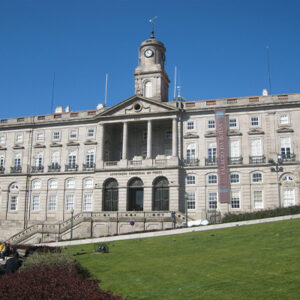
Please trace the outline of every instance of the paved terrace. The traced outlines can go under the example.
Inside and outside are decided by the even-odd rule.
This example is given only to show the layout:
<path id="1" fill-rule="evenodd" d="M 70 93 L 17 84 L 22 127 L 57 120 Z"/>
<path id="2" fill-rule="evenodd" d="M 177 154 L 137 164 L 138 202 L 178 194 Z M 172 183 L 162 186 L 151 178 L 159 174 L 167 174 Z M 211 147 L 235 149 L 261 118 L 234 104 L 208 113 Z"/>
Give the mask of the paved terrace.
<path id="1" fill-rule="evenodd" d="M 79 245 L 95 243 L 104 242 L 108 242 L 124 240 L 137 239 L 153 237 L 173 235 L 186 233 L 195 232 L 228 228 L 239 226 L 251 225 L 265 223 L 281 221 L 286 220 L 296 219 L 300 218 L 300 214 L 295 215 L 283 216 L 278 217 L 262 219 L 253 220 L 236 222 L 204 226 L 184 228 L 169 230 L 151 232 L 139 233 L 135 233 L 123 235 L 98 238 L 77 240 L 70 241 L 66 241 L 47 243 L 37 244 L 37 246 L 42 245 L 63 247 L 64 246 Z"/>

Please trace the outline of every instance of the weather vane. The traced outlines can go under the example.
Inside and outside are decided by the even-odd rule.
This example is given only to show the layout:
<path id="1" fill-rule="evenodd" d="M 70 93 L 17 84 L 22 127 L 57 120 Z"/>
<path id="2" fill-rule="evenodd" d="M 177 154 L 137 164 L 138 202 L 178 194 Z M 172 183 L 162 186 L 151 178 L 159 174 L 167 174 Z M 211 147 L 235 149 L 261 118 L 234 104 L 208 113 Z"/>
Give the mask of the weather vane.
<path id="1" fill-rule="evenodd" d="M 154 38 L 154 20 L 157 19 L 157 16 L 154 17 L 148 21 L 152 24 L 152 27 L 151 38 Z"/>

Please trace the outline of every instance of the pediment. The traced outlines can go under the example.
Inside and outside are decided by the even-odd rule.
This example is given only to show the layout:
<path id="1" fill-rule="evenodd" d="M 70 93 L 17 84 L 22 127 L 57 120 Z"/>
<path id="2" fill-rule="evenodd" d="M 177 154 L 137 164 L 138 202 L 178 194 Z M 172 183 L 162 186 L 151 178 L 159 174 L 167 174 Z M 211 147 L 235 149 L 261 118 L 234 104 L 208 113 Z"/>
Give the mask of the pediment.
<path id="1" fill-rule="evenodd" d="M 238 131 L 234 130 L 229 130 L 227 134 L 229 136 L 242 136 L 242 133 Z"/>
<path id="2" fill-rule="evenodd" d="M 175 112 L 179 110 L 172 106 L 167 103 L 163 103 L 156 100 L 151 99 L 138 96 L 134 96 L 116 105 L 101 112 L 98 116 L 117 116 L 136 115 L 143 114 L 158 113 Z"/>
<path id="3" fill-rule="evenodd" d="M 192 139 L 199 138 L 199 135 L 192 133 L 188 133 L 184 135 L 184 139 Z"/>
<path id="4" fill-rule="evenodd" d="M 208 131 L 205 135 L 205 137 L 209 138 L 210 137 L 216 137 L 216 132 L 214 131 Z"/>
<path id="5" fill-rule="evenodd" d="M 277 128 L 277 133 L 292 133 L 295 131 L 291 128 L 287 127 L 282 127 L 278 129 Z"/>
<path id="6" fill-rule="evenodd" d="M 248 135 L 260 135 L 264 134 L 264 131 L 260 129 L 251 129 L 248 133 Z"/>

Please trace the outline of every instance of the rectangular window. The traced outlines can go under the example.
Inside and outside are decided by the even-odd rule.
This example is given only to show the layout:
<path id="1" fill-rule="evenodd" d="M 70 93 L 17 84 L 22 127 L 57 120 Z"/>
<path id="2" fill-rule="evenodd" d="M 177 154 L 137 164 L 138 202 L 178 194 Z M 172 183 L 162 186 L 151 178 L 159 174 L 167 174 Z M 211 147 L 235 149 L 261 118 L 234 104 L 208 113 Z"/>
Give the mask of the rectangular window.
<path id="1" fill-rule="evenodd" d="M 11 199 L 10 204 L 10 210 L 15 210 L 13 211 L 17 210 L 18 198 L 18 196 L 14 195 L 12 195 L 10 199 Z"/>
<path id="2" fill-rule="evenodd" d="M 14 160 L 14 167 L 16 168 L 20 168 L 21 166 L 21 154 L 16 154 Z"/>
<path id="3" fill-rule="evenodd" d="M 195 176 L 193 175 L 188 175 L 186 180 L 187 184 L 195 184 Z"/>
<path id="4" fill-rule="evenodd" d="M 208 203 L 209 209 L 217 209 L 217 192 L 209 192 L 208 195 Z"/>
<path id="5" fill-rule="evenodd" d="M 187 202 L 187 208 L 190 209 L 195 209 L 195 193 L 194 191 L 190 191 L 186 193 L 188 194 Z"/>
<path id="6" fill-rule="evenodd" d="M 208 184 L 217 184 L 217 175 L 215 174 L 212 174 L 208 175 Z"/>
<path id="7" fill-rule="evenodd" d="M 240 208 L 240 192 L 238 191 L 232 191 L 231 194 L 231 208 L 236 209 Z"/>
<path id="8" fill-rule="evenodd" d="M 291 138 L 289 137 L 282 137 L 280 138 L 280 142 L 281 152 L 280 150 L 283 159 L 286 158 L 290 158 L 291 156 Z"/>
<path id="9" fill-rule="evenodd" d="M 287 114 L 281 114 L 280 116 L 279 123 L 280 121 L 280 125 L 288 125 L 289 123 L 289 115 Z"/>
<path id="10" fill-rule="evenodd" d="M 54 131 L 53 134 L 53 140 L 60 140 L 60 132 L 58 131 Z"/>
<path id="11" fill-rule="evenodd" d="M 44 133 L 42 132 L 38 132 L 36 136 L 36 141 L 43 141 L 44 139 Z"/>
<path id="12" fill-rule="evenodd" d="M 237 128 L 238 126 L 237 119 L 235 118 L 229 118 L 229 128 Z"/>
<path id="13" fill-rule="evenodd" d="M 32 200 L 32 210 L 34 211 L 38 211 L 39 209 L 40 202 L 40 198 L 39 195 L 33 195 Z"/>
<path id="14" fill-rule="evenodd" d="M 84 197 L 83 210 L 86 211 L 92 211 L 92 194 L 85 194 Z"/>
<path id="15" fill-rule="evenodd" d="M 37 167 L 41 168 L 43 164 L 42 165 L 43 161 L 42 163 L 43 159 L 43 157 L 41 153 L 37 154 L 36 154 L 34 158 L 34 166 Z"/>
<path id="16" fill-rule="evenodd" d="M 0 144 L 4 144 L 5 142 L 5 135 L 0 135 Z"/>
<path id="17" fill-rule="evenodd" d="M 295 189 L 290 188 L 288 189 L 284 189 L 283 192 L 283 203 L 284 207 L 293 206 L 295 205 Z"/>
<path id="18" fill-rule="evenodd" d="M 240 179 L 239 174 L 233 173 L 231 174 L 230 175 L 230 183 L 239 183 L 240 181 Z"/>
<path id="19" fill-rule="evenodd" d="M 74 209 L 74 195 L 72 194 L 67 194 L 66 197 L 66 210 L 68 211 L 72 211 L 70 210 Z"/>
<path id="20" fill-rule="evenodd" d="M 259 126 L 259 117 L 255 116 L 256 117 L 251 117 L 251 126 L 254 127 Z"/>
<path id="21" fill-rule="evenodd" d="M 262 150 L 262 140 L 259 138 L 255 139 L 252 139 L 251 142 L 251 156 L 261 156 L 263 155 Z"/>
<path id="22" fill-rule="evenodd" d="M 16 133 L 16 139 L 15 137 L 16 143 L 22 143 L 23 141 L 23 134 L 21 133 Z"/>
<path id="23" fill-rule="evenodd" d="M 257 209 L 263 209 L 263 194 L 262 190 L 257 190 L 253 191 L 253 196 L 254 208 Z"/>
<path id="24" fill-rule="evenodd" d="M 56 196 L 55 194 L 51 194 L 49 195 L 48 206 L 48 210 L 51 211 L 55 211 L 56 209 Z"/>
<path id="25" fill-rule="evenodd" d="M 146 141 L 147 139 L 147 131 L 143 131 L 143 140 Z"/>
<path id="26" fill-rule="evenodd" d="M 229 154 L 231 158 L 235 158 L 240 157 L 240 141 L 238 140 L 231 140 L 230 142 L 229 140 L 230 148 L 230 152 Z"/>
<path id="27" fill-rule="evenodd" d="M 0 156 L 0 171 L 4 168 L 5 160 L 4 161 L 4 156 Z"/>
<path id="28" fill-rule="evenodd" d="M 69 153 L 68 160 L 68 166 L 72 168 L 74 168 L 76 165 L 76 153 L 77 152 L 73 151 Z"/>
<path id="29" fill-rule="evenodd" d="M 94 137 L 95 130 L 93 129 L 88 129 L 87 136 L 91 138 L 92 137 Z"/>
<path id="30" fill-rule="evenodd" d="M 215 129 L 215 120 L 208 120 L 208 129 Z"/>
<path id="31" fill-rule="evenodd" d="M 187 130 L 193 130 L 194 128 L 194 121 L 191 121 L 187 122 Z"/>
<path id="32" fill-rule="evenodd" d="M 72 139 L 77 139 L 77 130 L 70 130 L 69 134 L 69 138 Z"/>
<path id="33" fill-rule="evenodd" d="M 188 150 L 187 148 L 186 157 L 187 161 L 191 161 L 196 159 L 196 154 L 195 150 L 194 145 L 190 145 L 192 146 L 189 146 Z"/>
<path id="34" fill-rule="evenodd" d="M 94 150 L 89 150 L 88 152 L 87 150 L 86 157 L 86 163 L 87 167 L 94 167 L 95 157 Z"/>
<path id="35" fill-rule="evenodd" d="M 216 142 L 210 142 L 209 144 L 208 142 L 208 147 L 207 152 L 208 150 L 207 154 L 208 152 L 208 159 L 212 161 L 215 161 L 217 157 L 217 153 Z"/>

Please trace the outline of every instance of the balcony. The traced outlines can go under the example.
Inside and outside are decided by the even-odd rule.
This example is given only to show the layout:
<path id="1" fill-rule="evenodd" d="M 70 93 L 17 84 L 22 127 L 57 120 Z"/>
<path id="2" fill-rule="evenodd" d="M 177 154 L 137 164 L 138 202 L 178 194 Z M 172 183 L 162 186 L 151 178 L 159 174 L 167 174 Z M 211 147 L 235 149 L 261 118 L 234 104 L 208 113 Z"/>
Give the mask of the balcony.
<path id="1" fill-rule="evenodd" d="M 265 156 L 249 156 L 249 163 L 252 164 L 256 164 L 265 163 Z"/>
<path id="2" fill-rule="evenodd" d="M 215 157 L 208 157 L 210 158 L 206 158 L 205 161 L 205 165 L 208 166 L 213 166 L 217 164 L 217 158 Z"/>
<path id="3" fill-rule="evenodd" d="M 143 160 L 131 160 L 130 162 L 129 160 L 129 165 L 132 166 L 141 166 L 143 162 Z"/>
<path id="4" fill-rule="evenodd" d="M 118 165 L 118 161 L 105 161 L 104 164 L 104 166 L 109 167 L 113 166 L 117 166 Z"/>
<path id="5" fill-rule="evenodd" d="M 22 171 L 22 167 L 20 166 L 13 166 L 15 167 L 11 167 L 11 173 L 21 173 Z"/>
<path id="6" fill-rule="evenodd" d="M 32 166 L 32 173 L 43 173 L 44 169 L 44 167 L 40 165 L 41 166 Z"/>
<path id="7" fill-rule="evenodd" d="M 95 163 L 86 163 L 88 164 L 83 164 L 83 171 L 94 171 L 96 167 Z"/>
<path id="8" fill-rule="evenodd" d="M 229 157 L 228 160 L 228 164 L 231 165 L 238 164 L 242 164 L 243 162 L 243 158 L 241 157 Z"/>
<path id="9" fill-rule="evenodd" d="M 48 172 L 60 172 L 61 168 L 61 166 L 57 163 L 53 163 L 49 166 L 48 167 Z"/>
<path id="10" fill-rule="evenodd" d="M 70 171 L 75 172 L 73 171 L 78 171 L 78 165 L 76 164 L 69 164 L 65 165 L 65 170 L 66 172 Z"/>
<path id="11" fill-rule="evenodd" d="M 285 154 L 281 154 L 281 158 L 283 162 L 294 162 L 296 158 L 296 155 L 292 153 L 289 153 Z"/>
<path id="12" fill-rule="evenodd" d="M 199 164 L 199 159 L 188 159 L 184 160 L 184 166 L 198 166 Z"/>
<path id="13" fill-rule="evenodd" d="M 5 170 L 6 169 L 2 166 L 0 166 L 0 174 L 3 174 Z"/>

